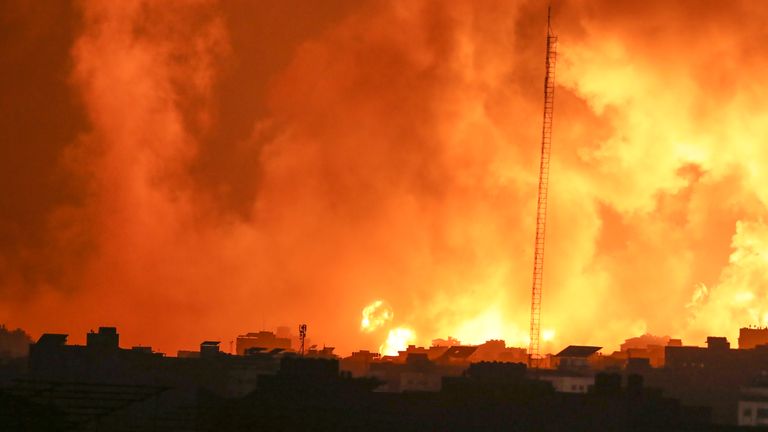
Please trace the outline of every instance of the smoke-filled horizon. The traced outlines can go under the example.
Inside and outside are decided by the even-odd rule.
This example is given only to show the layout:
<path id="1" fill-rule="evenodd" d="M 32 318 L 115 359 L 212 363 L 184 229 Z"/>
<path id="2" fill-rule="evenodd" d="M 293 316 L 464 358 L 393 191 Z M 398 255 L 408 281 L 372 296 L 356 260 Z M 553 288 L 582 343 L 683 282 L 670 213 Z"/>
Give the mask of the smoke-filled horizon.
<path id="1" fill-rule="evenodd" d="M 333 345 L 343 354 L 359 348 L 391 351 L 398 343 L 428 344 L 432 339 L 452 337 L 469 344 L 504 338 L 509 345 L 527 346 L 543 84 L 547 5 L 539 1 L 192 1 L 5 2 L 0 7 L 0 189 L 0 321 L 32 332 L 65 332 L 76 342 L 97 325 L 117 325 L 125 345 L 147 344 L 166 352 L 192 348 L 205 339 L 228 341 L 247 331 L 308 323 L 311 343 Z M 683 338 L 684 343 L 701 344 L 707 335 L 724 335 L 734 342 L 739 326 L 768 324 L 768 227 L 766 223 L 768 139 L 765 80 L 768 4 L 744 1 L 660 1 L 634 2 L 562 0 L 553 2 L 553 24 L 559 44 L 542 315 L 545 353 L 572 343 L 615 347 L 624 339 L 646 333 Z"/>

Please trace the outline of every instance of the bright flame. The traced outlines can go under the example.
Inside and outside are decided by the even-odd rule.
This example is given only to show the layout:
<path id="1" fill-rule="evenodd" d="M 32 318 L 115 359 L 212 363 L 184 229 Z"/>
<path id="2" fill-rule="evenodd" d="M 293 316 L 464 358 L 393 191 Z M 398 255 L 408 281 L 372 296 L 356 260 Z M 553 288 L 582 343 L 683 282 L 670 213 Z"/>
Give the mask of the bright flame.
<path id="1" fill-rule="evenodd" d="M 398 327 L 389 331 L 386 341 L 380 346 L 379 350 L 382 355 L 394 356 L 398 355 L 398 351 L 405 350 L 409 345 L 415 341 L 416 336 L 414 331 L 405 327 Z"/>
<path id="2" fill-rule="evenodd" d="M 548 342 L 553 340 L 555 336 L 555 330 L 551 329 L 544 329 L 542 332 L 542 339 L 544 342 Z"/>
<path id="3" fill-rule="evenodd" d="M 382 327 L 391 322 L 394 316 L 392 309 L 383 300 L 376 300 L 364 308 L 362 312 L 361 331 L 369 333 Z"/>
<path id="4" fill-rule="evenodd" d="M 0 181 L 0 197 L 33 187 L 0 214 L 0 318 L 35 334 L 60 328 L 71 334 L 104 322 L 118 323 L 128 345 L 149 342 L 164 352 L 195 344 L 204 337 L 226 338 L 252 329 L 252 316 L 266 316 L 276 324 L 313 322 L 313 338 L 332 341 L 340 354 L 382 343 L 399 324 L 411 328 L 424 341 L 447 334 L 471 345 L 502 337 L 509 346 L 528 346 L 531 270 L 541 129 L 543 50 L 542 8 L 509 2 L 390 0 L 335 8 L 333 13 L 307 14 L 306 29 L 271 38 L 254 37 L 252 29 L 296 19 L 290 6 L 263 15 L 257 2 L 71 2 L 78 26 L 12 5 L 30 23 L 12 27 L 46 29 L 45 60 L 56 65 L 19 80 L 0 80 L 22 119 L 0 115 L 0 129 L 45 145 L 17 146 L 18 158 L 0 158 L 0 173 L 14 173 L 14 182 Z M 558 333 L 547 349 L 573 343 L 610 346 L 649 330 L 699 344 L 710 334 L 737 338 L 739 325 L 768 323 L 768 136 L 768 83 L 763 79 L 768 57 L 756 54 L 755 43 L 763 37 L 768 3 L 754 1 L 723 9 L 717 2 L 697 2 L 697 32 L 675 31 L 691 12 L 679 2 L 586 2 L 559 2 L 555 28 L 560 38 L 547 238 L 548 257 L 541 320 Z M 36 68 L 38 56 L 25 56 L 31 38 L 23 32 L 0 45 L 0 55 L 25 68 Z M 381 294 L 398 307 L 398 324 L 382 305 L 372 307 L 355 330 L 361 308 Z M 56 104 L 36 104 L 29 94 L 48 94 Z M 27 128 L 56 120 L 51 128 Z M 219 308 L 208 306 L 226 292 Z M 160 327 L 148 316 L 164 316 Z M 531 48 L 510 54 L 510 46 Z"/>
<path id="5" fill-rule="evenodd" d="M 444 333 L 454 334 L 456 338 L 464 343 L 472 345 L 481 344 L 492 339 L 503 339 L 509 346 L 528 346 L 530 340 L 527 329 L 525 331 L 509 321 L 498 307 L 494 306 L 487 309 L 473 316 L 466 316 L 454 323 L 450 323 L 448 328 L 443 330 Z"/>
<path id="6" fill-rule="evenodd" d="M 745 304 L 749 303 L 753 300 L 755 296 L 753 292 L 747 291 L 740 291 L 735 293 L 733 297 L 734 301 L 734 304 Z"/>
<path id="7" fill-rule="evenodd" d="M 762 222 L 749 222 L 739 221 L 736 225 L 736 232 L 732 240 L 733 251 L 730 256 L 729 263 L 721 273 L 719 281 L 703 296 L 699 294 L 699 290 L 694 292 L 694 301 L 697 307 L 692 309 L 691 327 L 699 338 L 714 334 L 722 334 L 733 340 L 737 339 L 739 326 L 756 325 L 766 325 L 768 321 L 768 311 L 763 300 L 768 297 L 768 264 L 765 259 L 768 254 L 768 225 Z M 705 301 L 696 301 L 705 296 Z"/>

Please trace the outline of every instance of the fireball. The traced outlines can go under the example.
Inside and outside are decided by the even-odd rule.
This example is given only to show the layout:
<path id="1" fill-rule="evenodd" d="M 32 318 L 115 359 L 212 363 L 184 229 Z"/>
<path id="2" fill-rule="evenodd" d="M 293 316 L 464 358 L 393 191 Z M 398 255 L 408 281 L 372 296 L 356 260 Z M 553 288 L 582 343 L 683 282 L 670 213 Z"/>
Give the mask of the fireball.
<path id="1" fill-rule="evenodd" d="M 362 312 L 361 327 L 361 331 L 368 333 L 370 333 L 386 325 L 391 322 L 394 316 L 392 308 L 385 302 L 381 300 L 376 300 L 364 308 Z"/>
<path id="2" fill-rule="evenodd" d="M 416 334 L 412 329 L 405 327 L 398 327 L 389 331 L 386 341 L 380 346 L 379 350 L 382 355 L 393 356 L 398 355 L 398 352 L 406 349 L 408 345 L 414 342 L 416 338 Z"/>

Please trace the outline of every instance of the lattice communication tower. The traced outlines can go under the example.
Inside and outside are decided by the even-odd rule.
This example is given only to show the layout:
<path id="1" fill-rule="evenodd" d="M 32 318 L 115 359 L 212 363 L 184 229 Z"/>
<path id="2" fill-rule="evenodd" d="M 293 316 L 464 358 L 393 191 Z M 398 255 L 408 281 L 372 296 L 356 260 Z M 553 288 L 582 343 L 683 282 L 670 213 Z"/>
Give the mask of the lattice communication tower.
<path id="1" fill-rule="evenodd" d="M 557 53 L 557 37 L 553 32 L 551 26 L 551 6 L 548 10 L 547 26 L 546 67 L 544 86 L 544 105 L 538 190 L 536 221 L 536 229 L 531 304 L 529 357 L 529 366 L 538 369 L 540 357 L 539 345 L 540 341 L 540 328 L 545 242 L 548 186 L 550 170 L 550 164 L 555 86 L 555 69 Z"/>

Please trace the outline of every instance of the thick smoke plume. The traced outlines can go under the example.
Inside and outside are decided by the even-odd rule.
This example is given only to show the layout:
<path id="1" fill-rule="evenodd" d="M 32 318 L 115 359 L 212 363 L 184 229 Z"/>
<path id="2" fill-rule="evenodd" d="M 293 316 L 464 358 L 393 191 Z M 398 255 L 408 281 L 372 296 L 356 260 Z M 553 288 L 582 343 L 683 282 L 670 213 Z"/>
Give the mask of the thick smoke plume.
<path id="1" fill-rule="evenodd" d="M 515 345 L 526 345 L 543 83 L 546 8 L 539 1 L 138 2 L 6 3 L 0 7 L 3 100 L 1 104 L 0 317 L 13 327 L 71 333 L 76 343 L 87 329 L 100 325 L 119 325 L 125 344 L 151 343 L 165 351 L 191 347 L 203 339 L 232 340 L 237 333 L 306 322 L 314 343 L 335 344 L 342 353 L 358 348 L 375 349 L 387 340 L 387 328 L 361 333 L 360 310 L 378 299 L 392 307 L 391 327 L 411 329 L 418 344 L 449 335 L 469 344 L 500 337 Z M 743 1 L 616 2 L 554 1 L 554 26 L 561 37 L 542 317 L 549 351 L 571 342 L 615 347 L 625 338 L 649 332 L 701 343 L 708 333 L 733 337 L 739 325 L 766 324 L 766 190 L 767 86 L 762 78 L 768 59 L 764 46 L 768 5 Z"/>

